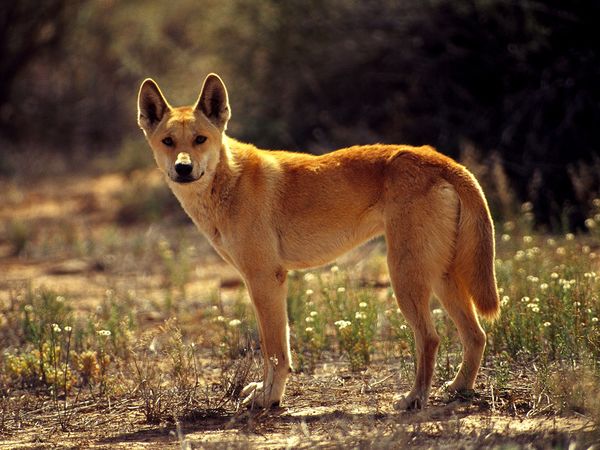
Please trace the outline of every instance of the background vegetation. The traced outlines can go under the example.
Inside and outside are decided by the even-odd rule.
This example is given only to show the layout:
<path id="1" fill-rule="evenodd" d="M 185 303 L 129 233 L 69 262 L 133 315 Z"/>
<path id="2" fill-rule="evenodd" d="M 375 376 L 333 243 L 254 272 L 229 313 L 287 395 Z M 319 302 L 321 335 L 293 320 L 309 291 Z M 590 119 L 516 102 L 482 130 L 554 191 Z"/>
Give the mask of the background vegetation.
<path id="1" fill-rule="evenodd" d="M 233 114 L 230 134 L 265 147 L 324 152 L 349 144 L 374 142 L 432 144 L 451 156 L 483 161 L 481 177 L 500 180 L 499 192 L 509 189 L 521 200 L 530 200 L 539 219 L 557 229 L 580 227 L 600 184 L 600 136 L 595 129 L 600 120 L 600 58 L 596 43 L 600 41 L 600 4 L 594 1 L 416 0 L 367 2 L 334 0 L 320 1 L 190 1 L 164 2 L 97 0 L 25 0 L 0 4 L 0 169 L 9 175 L 33 164 L 14 157 L 30 150 L 49 153 L 54 164 L 85 161 L 92 155 L 140 152 L 141 141 L 135 123 L 135 98 L 140 81 L 149 75 L 159 80 L 173 104 L 194 102 L 204 76 L 211 70 L 222 74 L 230 90 Z M 505 216 L 516 212 L 499 197 L 492 196 L 494 211 Z M 44 170 L 48 170 L 48 158 L 42 158 Z"/>

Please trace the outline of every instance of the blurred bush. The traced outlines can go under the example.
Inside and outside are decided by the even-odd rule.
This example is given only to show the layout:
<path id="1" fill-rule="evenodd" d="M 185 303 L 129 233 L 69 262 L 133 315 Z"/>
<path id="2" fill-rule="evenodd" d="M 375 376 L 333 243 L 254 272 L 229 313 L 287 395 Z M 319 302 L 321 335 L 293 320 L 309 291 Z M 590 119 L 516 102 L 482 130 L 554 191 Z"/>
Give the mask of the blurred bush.
<path id="1" fill-rule="evenodd" d="M 594 128 L 600 121 L 599 3 L 591 0 L 514 2 L 506 0 L 417 0 L 368 2 L 333 0 L 256 0 L 154 2 L 103 0 L 47 0 L 40 2 L 24 0 L 0 5 L 0 21 L 5 39 L 0 40 L 1 69 L 0 112 L 1 141 L 28 142 L 65 154 L 83 148 L 89 152 L 119 148 L 122 141 L 136 131 L 135 104 L 139 82 L 148 75 L 159 81 L 172 104 L 193 103 L 207 71 L 222 73 L 230 91 L 233 115 L 230 134 L 268 148 L 302 149 L 318 153 L 351 144 L 376 142 L 417 144 L 430 143 L 454 158 L 472 147 L 485 156 L 495 153 L 494 163 L 501 166 L 518 200 L 532 199 L 537 215 L 556 227 L 581 223 L 591 199 L 600 191 L 600 136 Z M 14 65 L 10 57 L 21 42 L 36 50 L 27 52 L 21 64 Z"/>

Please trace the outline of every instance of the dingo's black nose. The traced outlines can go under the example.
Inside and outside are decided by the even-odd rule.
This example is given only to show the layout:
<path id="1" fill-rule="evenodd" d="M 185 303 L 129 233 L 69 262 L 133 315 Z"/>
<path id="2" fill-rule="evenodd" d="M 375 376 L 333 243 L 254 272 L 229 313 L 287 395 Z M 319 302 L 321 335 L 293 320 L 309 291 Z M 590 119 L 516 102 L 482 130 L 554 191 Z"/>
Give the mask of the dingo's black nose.
<path id="1" fill-rule="evenodd" d="M 176 163 L 175 166 L 175 170 L 178 175 L 183 177 L 188 176 L 190 175 L 193 169 L 193 165 L 190 163 L 186 163 L 180 162 L 182 163 Z"/>

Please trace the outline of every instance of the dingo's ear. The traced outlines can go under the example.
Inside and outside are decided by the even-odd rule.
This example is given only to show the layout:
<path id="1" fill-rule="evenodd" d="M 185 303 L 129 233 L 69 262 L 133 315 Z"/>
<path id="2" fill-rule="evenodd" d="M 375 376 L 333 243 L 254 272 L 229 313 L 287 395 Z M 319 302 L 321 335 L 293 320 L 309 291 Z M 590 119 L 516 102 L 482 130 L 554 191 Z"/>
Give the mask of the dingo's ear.
<path id="1" fill-rule="evenodd" d="M 162 119 L 166 111 L 171 108 L 165 99 L 156 83 L 151 79 L 146 79 L 141 86 L 138 97 L 138 125 L 147 133 L 151 133 Z"/>
<path id="2" fill-rule="evenodd" d="M 195 108 L 203 113 L 219 130 L 224 131 L 231 115 L 227 91 L 223 82 L 218 75 L 211 73 L 206 78 L 203 84 L 202 90 L 197 102 Z"/>

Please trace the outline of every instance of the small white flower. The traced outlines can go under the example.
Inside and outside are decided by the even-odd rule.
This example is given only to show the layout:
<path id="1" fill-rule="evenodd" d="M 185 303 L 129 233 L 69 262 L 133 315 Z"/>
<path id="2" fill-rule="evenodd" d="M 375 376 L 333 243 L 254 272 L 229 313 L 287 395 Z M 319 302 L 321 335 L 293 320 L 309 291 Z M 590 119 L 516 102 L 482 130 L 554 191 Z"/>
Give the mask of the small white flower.
<path id="1" fill-rule="evenodd" d="M 346 291 L 345 287 L 338 287 L 337 290 L 338 293 L 344 293 Z"/>
<path id="2" fill-rule="evenodd" d="M 336 265 L 335 265 L 331 267 L 330 270 L 332 273 L 336 273 L 339 272 L 339 267 Z"/>
<path id="3" fill-rule="evenodd" d="M 408 327 L 404 324 L 400 325 L 400 330 L 406 330 L 407 328 Z"/>
<path id="4" fill-rule="evenodd" d="M 306 329 L 305 327 L 305 332 L 307 333 L 311 333 L 313 332 L 313 328 L 311 327 L 307 327 Z"/>
<path id="5" fill-rule="evenodd" d="M 592 323 L 597 323 L 599 321 L 598 317 L 592 317 L 591 320 Z"/>
<path id="6" fill-rule="evenodd" d="M 574 239 L 575 237 L 573 233 L 568 233 L 565 235 L 565 239 L 569 241 L 575 240 Z"/>
<path id="7" fill-rule="evenodd" d="M 314 322 L 314 318 L 309 316 L 310 317 L 306 317 L 305 320 L 305 322 L 310 323 Z"/>
<path id="8" fill-rule="evenodd" d="M 582 250 L 583 255 L 584 254 L 589 254 L 591 250 L 590 246 L 586 245 L 583 245 L 581 250 Z"/>
<path id="9" fill-rule="evenodd" d="M 519 261 L 523 259 L 525 255 L 525 252 L 521 250 L 518 250 L 515 254 L 514 259 L 518 261 Z"/>
<path id="10" fill-rule="evenodd" d="M 111 335 L 111 331 L 109 330 L 104 329 L 102 330 L 97 331 L 97 334 L 101 336 L 107 337 Z"/>
<path id="11" fill-rule="evenodd" d="M 222 316 L 220 315 L 216 317 L 216 321 L 219 322 L 224 322 L 225 320 L 226 319 Z"/>
<path id="12" fill-rule="evenodd" d="M 433 309 L 432 314 L 438 316 L 436 315 L 441 315 L 443 313 L 442 309 L 436 308 L 437 309 Z"/>
<path id="13" fill-rule="evenodd" d="M 72 327 L 70 326 L 65 326 L 64 329 L 65 332 L 70 333 L 72 331 Z"/>
<path id="14" fill-rule="evenodd" d="M 25 305 L 24 308 L 25 311 L 28 312 L 28 313 L 33 311 L 33 306 L 29 304 L 27 305 Z"/>
<path id="15" fill-rule="evenodd" d="M 241 320 L 237 319 L 234 319 L 228 322 L 230 323 L 228 325 L 231 327 L 239 327 L 237 326 L 241 325 Z"/>
<path id="16" fill-rule="evenodd" d="M 314 291 L 311 289 L 307 289 L 305 292 L 306 296 L 310 296 L 314 294 Z"/>
<path id="17" fill-rule="evenodd" d="M 589 218 L 587 219 L 586 219 L 584 223 L 585 223 L 586 227 L 591 230 L 592 229 L 596 227 L 596 223 L 594 219 L 590 218 Z"/>
<path id="18" fill-rule="evenodd" d="M 334 325 L 335 325 L 341 330 L 351 325 L 351 322 L 349 321 L 343 320 L 339 320 L 334 323 Z"/>
<path id="19" fill-rule="evenodd" d="M 63 296 L 57 296 L 56 298 L 56 302 L 60 303 L 64 303 L 65 299 L 65 297 Z"/>
<path id="20" fill-rule="evenodd" d="M 367 307 L 367 303 L 365 302 L 360 302 L 359 305 L 359 307 L 364 309 L 365 308 Z"/>
<path id="21" fill-rule="evenodd" d="M 552 272 L 550 276 L 553 279 L 558 279 L 559 277 L 558 273 L 554 272 Z"/>
<path id="22" fill-rule="evenodd" d="M 503 242 L 507 242 L 511 240 L 511 236 L 508 234 L 502 234 L 501 239 Z"/>
<path id="23" fill-rule="evenodd" d="M 548 238 L 546 242 L 547 242 L 547 245 L 552 247 L 556 245 L 556 240 L 552 238 Z"/>
<path id="24" fill-rule="evenodd" d="M 562 256 L 566 254 L 566 251 L 564 247 L 558 247 L 556 250 L 556 254 Z"/>
<path id="25" fill-rule="evenodd" d="M 547 283 L 543 283 L 541 284 L 540 285 L 540 290 L 544 291 L 548 289 L 549 285 Z"/>
<path id="26" fill-rule="evenodd" d="M 365 312 L 359 311 L 355 313 L 355 318 L 359 320 L 364 319 L 366 319 L 367 316 Z"/>
<path id="27" fill-rule="evenodd" d="M 504 229 L 507 231 L 513 231 L 515 228 L 515 223 L 511 221 L 508 221 L 504 223 Z"/>
<path id="28" fill-rule="evenodd" d="M 317 311 L 311 311 L 310 314 L 311 317 L 316 317 L 318 315 Z"/>
<path id="29" fill-rule="evenodd" d="M 52 329 L 54 333 L 60 333 L 61 331 L 61 329 L 59 325 L 55 323 L 52 324 Z"/>
<path id="30" fill-rule="evenodd" d="M 305 274 L 304 277 L 303 277 L 306 282 L 310 282 L 312 281 L 316 278 L 315 275 L 309 272 Z"/>
<path id="31" fill-rule="evenodd" d="M 527 244 L 527 243 L 531 243 L 533 240 L 532 236 L 526 235 L 527 236 L 523 236 L 523 242 Z"/>
<path id="32" fill-rule="evenodd" d="M 510 299 L 509 296 L 505 296 L 507 295 L 503 296 L 500 303 L 501 303 L 501 306 L 506 306 L 509 302 Z"/>
<path id="33" fill-rule="evenodd" d="M 546 329 L 548 327 L 552 324 L 549 322 L 544 322 L 543 325 Z"/>

